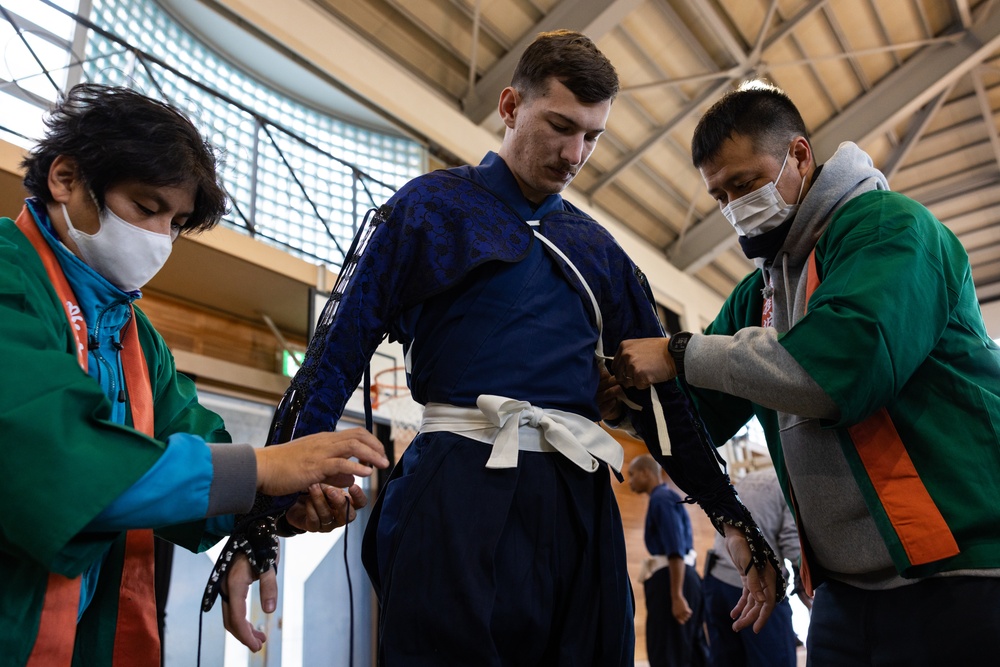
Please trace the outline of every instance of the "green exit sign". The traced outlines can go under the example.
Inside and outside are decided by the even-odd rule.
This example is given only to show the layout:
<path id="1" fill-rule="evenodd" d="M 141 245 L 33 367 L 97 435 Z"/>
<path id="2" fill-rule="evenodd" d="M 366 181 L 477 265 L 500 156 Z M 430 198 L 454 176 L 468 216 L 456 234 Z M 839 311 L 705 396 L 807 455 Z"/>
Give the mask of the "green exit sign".
<path id="1" fill-rule="evenodd" d="M 287 350 L 283 350 L 282 355 L 282 370 L 283 374 L 289 377 L 293 377 L 300 367 L 304 356 L 302 352 L 294 353 Z"/>

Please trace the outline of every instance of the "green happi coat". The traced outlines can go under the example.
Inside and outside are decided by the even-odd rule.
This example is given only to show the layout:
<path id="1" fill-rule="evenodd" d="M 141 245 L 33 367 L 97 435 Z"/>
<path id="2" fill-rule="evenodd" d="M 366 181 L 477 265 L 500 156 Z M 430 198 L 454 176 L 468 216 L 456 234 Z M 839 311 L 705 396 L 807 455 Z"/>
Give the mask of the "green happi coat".
<path id="1" fill-rule="evenodd" d="M 75 355 L 76 343 L 63 308 L 35 249 L 10 219 L 0 219 L 0 340 L 5 358 L 0 394 L 0 567 L 4 582 L 0 589 L 0 665 L 23 665 L 34 644 L 49 571 L 75 578 L 107 553 L 94 596 L 78 627 L 74 664 L 103 665 L 111 663 L 125 533 L 80 532 L 84 527 L 155 464 L 165 450 L 164 440 L 173 433 L 191 433 L 212 441 L 229 442 L 220 417 L 197 404 L 194 383 L 178 372 L 163 339 L 137 307 L 135 324 L 149 370 L 154 403 L 155 440 L 110 420 L 111 404 L 98 383 L 81 370 Z M 218 537 L 203 534 L 204 521 L 158 530 L 159 534 L 194 551 L 208 546 Z"/>
<path id="2" fill-rule="evenodd" d="M 897 573 L 906 578 L 921 577 L 944 571 L 980 571 L 1000 568 L 1000 373 L 1000 349 L 987 335 L 978 305 L 967 256 L 958 239 L 923 206 L 899 194 L 879 189 L 848 198 L 835 190 L 830 218 L 817 212 L 812 228 L 803 228 L 799 252 L 789 250 L 794 269 L 785 263 L 785 276 L 793 275 L 790 294 L 780 278 L 772 281 L 777 290 L 774 304 L 795 317 L 778 326 L 777 342 L 837 405 L 839 419 L 820 419 L 817 427 L 803 435 L 801 418 L 762 406 L 768 392 L 755 402 L 711 389 L 691 389 L 716 443 L 725 442 L 754 414 L 764 427 L 770 451 L 786 494 L 816 494 L 813 475 L 791 475 L 785 461 L 792 445 L 801 470 L 826 471 L 825 464 L 801 464 L 818 455 L 818 439 L 834 436 Z M 762 327 L 764 273 L 755 270 L 738 285 L 705 333 L 731 336 L 750 327 Z M 881 415 L 887 416 L 899 438 L 895 445 L 877 437 L 865 450 L 855 442 L 866 434 L 849 429 Z M 795 280 L 814 246 L 815 282 L 806 289 L 805 267 L 797 290 Z M 832 509 L 843 497 L 836 493 L 815 503 Z M 845 543 L 842 563 L 858 562 Z M 804 529 L 825 521 L 820 511 Z M 876 429 L 880 438 L 891 429 Z"/>

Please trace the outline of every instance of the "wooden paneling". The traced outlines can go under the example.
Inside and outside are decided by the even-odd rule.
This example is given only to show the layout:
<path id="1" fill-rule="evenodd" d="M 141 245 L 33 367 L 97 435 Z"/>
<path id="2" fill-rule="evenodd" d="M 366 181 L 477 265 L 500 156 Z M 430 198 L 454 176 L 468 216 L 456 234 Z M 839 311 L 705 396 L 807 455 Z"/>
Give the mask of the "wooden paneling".
<path id="1" fill-rule="evenodd" d="M 22 185 L 22 179 L 20 175 L 0 170 L 0 216 L 7 217 L 15 219 L 21 211 L 24 204 L 24 199 L 28 196 Z"/>
<path id="2" fill-rule="evenodd" d="M 256 369 L 272 372 L 280 372 L 281 348 L 276 338 L 263 322 L 259 324 L 211 310 L 153 291 L 144 291 L 144 296 L 137 304 L 146 313 L 172 350 L 181 350 L 198 354 Z M 304 345 L 305 339 L 293 336 L 286 336 L 290 343 Z"/>

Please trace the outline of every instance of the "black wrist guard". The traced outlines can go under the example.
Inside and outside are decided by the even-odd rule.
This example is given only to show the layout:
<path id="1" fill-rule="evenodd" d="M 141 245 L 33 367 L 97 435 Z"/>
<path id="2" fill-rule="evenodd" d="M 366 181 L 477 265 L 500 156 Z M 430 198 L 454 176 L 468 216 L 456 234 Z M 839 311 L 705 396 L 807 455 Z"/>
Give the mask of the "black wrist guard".
<path id="1" fill-rule="evenodd" d="M 247 555 L 256 578 L 268 570 L 277 562 L 279 543 L 276 522 L 295 501 L 299 494 L 277 497 L 258 493 L 251 509 L 247 514 L 237 515 L 235 525 L 231 536 L 217 560 L 206 586 L 202 604 L 203 611 L 209 611 L 220 594 L 224 577 L 236 554 L 243 553 Z"/>
<path id="2" fill-rule="evenodd" d="M 717 531 L 724 536 L 724 526 L 728 524 L 739 530 L 745 536 L 751 555 L 751 562 L 747 569 L 751 566 L 762 572 L 768 567 L 772 567 L 776 574 L 776 604 L 785 597 L 787 586 L 779 561 L 754 520 L 750 511 L 740 500 L 730 482 L 728 475 L 724 475 L 724 483 L 719 483 L 717 489 L 696 499 L 688 497 L 685 502 L 697 502 L 709 517 Z"/>
<path id="3" fill-rule="evenodd" d="M 289 522 L 286 514 L 282 514 L 276 521 L 276 532 L 279 537 L 287 538 L 304 533 L 307 531 L 298 528 Z"/>
<path id="4" fill-rule="evenodd" d="M 277 563 L 279 542 L 275 527 L 275 519 L 270 517 L 262 517 L 245 526 L 243 530 L 234 533 L 227 542 L 214 567 L 206 587 L 202 603 L 202 612 L 210 611 L 221 591 L 222 584 L 235 556 L 241 552 L 247 556 L 255 578 L 266 572 Z"/>
<path id="5" fill-rule="evenodd" d="M 724 534 L 723 526 L 729 524 L 741 531 L 748 542 L 753 565 L 762 571 L 766 566 L 774 567 L 777 577 L 777 602 L 784 598 L 786 586 L 779 562 L 754 521 L 750 512 L 740 500 L 725 470 L 725 462 L 719 455 L 693 404 L 682 391 L 680 383 L 669 382 L 657 385 L 657 392 L 662 405 L 672 446 L 670 456 L 663 456 L 658 441 L 653 439 L 659 435 L 649 409 L 638 413 L 642 428 L 650 451 L 677 485 L 688 494 L 687 502 L 697 502 L 707 514 L 720 534 Z"/>

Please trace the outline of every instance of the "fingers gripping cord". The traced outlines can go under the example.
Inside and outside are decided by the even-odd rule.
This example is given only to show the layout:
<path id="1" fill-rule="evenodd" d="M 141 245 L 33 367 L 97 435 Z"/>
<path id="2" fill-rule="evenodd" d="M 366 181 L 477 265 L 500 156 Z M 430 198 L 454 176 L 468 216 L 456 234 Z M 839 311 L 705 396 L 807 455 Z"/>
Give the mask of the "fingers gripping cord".
<path id="1" fill-rule="evenodd" d="M 220 596 L 222 584 L 235 556 L 241 552 L 247 556 L 255 577 L 258 577 L 275 565 L 278 556 L 279 542 L 275 527 L 275 519 L 271 517 L 263 517 L 251 523 L 244 532 L 235 533 L 228 541 L 214 567 L 205 590 L 202 602 L 202 612 L 209 612 L 214 605 L 216 598 Z"/>
<path id="2" fill-rule="evenodd" d="M 722 474 L 715 480 L 710 488 L 702 492 L 697 498 L 688 495 L 683 502 L 690 504 L 698 503 L 709 517 L 717 531 L 724 536 L 724 526 L 728 524 L 740 530 L 746 538 L 751 555 L 751 560 L 743 574 L 748 574 L 752 566 L 763 572 L 768 565 L 776 571 L 776 602 L 780 602 L 785 596 L 787 585 L 779 561 L 754 520 L 750 511 L 741 501 L 735 491 L 727 474 Z"/>
<path id="3" fill-rule="evenodd" d="M 748 509 L 744 505 L 743 510 L 745 514 L 745 519 L 734 519 L 712 511 L 706 510 L 713 524 L 720 533 L 724 534 L 724 525 L 728 524 L 740 530 L 746 539 L 751 555 L 751 560 L 743 574 L 748 574 L 751 567 L 755 567 L 759 572 L 763 573 L 767 567 L 772 567 L 776 573 L 775 602 L 779 604 L 786 595 L 787 583 L 782 573 L 782 568 L 776 556 L 753 519 Z"/>

